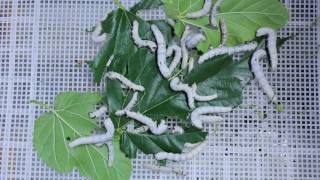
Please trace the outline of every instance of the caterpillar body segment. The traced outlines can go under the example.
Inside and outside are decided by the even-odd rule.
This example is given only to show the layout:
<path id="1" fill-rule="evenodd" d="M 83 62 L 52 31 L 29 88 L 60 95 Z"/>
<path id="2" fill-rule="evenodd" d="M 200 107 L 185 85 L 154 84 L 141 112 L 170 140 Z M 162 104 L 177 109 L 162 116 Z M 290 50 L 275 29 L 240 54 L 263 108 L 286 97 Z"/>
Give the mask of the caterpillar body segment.
<path id="1" fill-rule="evenodd" d="M 256 34 L 258 37 L 266 35 L 268 36 L 267 48 L 269 52 L 271 64 L 271 70 L 274 71 L 277 69 L 278 63 L 277 43 L 277 36 L 276 31 L 271 28 L 264 27 L 264 28 L 259 28 Z"/>

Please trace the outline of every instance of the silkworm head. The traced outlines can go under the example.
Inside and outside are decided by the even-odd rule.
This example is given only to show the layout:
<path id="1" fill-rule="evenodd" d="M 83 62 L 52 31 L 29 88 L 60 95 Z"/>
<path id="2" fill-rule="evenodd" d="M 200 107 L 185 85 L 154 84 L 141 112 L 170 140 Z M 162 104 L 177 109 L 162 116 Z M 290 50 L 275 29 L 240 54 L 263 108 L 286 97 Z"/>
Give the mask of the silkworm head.
<path id="1" fill-rule="evenodd" d="M 200 129 L 204 128 L 203 127 L 202 122 L 201 120 L 197 118 L 198 119 L 192 120 L 192 124 L 196 127 Z"/>
<path id="2" fill-rule="evenodd" d="M 155 45 L 150 45 L 150 48 L 152 52 L 155 52 L 157 48 L 157 46 Z"/>
<path id="3" fill-rule="evenodd" d="M 90 118 L 92 119 L 96 118 L 96 115 L 92 112 L 90 112 L 88 113 Z"/>
<path id="4" fill-rule="evenodd" d="M 256 60 L 262 59 L 263 58 L 267 56 L 267 54 L 265 50 L 260 49 L 258 50 L 253 54 L 253 58 Z"/>

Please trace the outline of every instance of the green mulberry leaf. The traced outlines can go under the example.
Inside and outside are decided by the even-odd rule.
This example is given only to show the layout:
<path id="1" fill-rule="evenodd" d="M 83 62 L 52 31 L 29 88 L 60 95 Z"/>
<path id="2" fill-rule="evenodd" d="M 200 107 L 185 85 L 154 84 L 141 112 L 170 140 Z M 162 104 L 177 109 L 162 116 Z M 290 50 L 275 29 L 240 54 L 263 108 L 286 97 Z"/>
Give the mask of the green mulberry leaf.
<path id="1" fill-rule="evenodd" d="M 196 64 L 194 68 L 188 75 L 185 79 L 185 83 L 191 84 L 196 83 L 198 88 L 197 91 L 200 94 L 208 95 L 216 93 L 218 94 L 218 98 L 212 101 L 208 102 L 197 102 L 198 106 L 203 105 L 223 106 L 230 107 L 236 107 L 242 103 L 244 85 L 248 83 L 252 78 L 252 74 L 250 70 L 249 61 L 252 53 L 248 53 L 245 57 L 238 61 L 233 60 L 232 56 L 226 55 L 222 56 L 218 56 L 214 58 L 208 60 L 202 64 Z"/>
<path id="2" fill-rule="evenodd" d="M 140 26 L 139 28 L 141 37 L 144 39 L 148 39 L 155 40 L 150 32 L 150 26 L 149 22 L 145 21 L 136 15 L 137 11 L 144 9 L 152 8 L 156 7 L 160 5 L 160 0 L 152 1 L 148 0 L 144 0 L 137 4 L 129 10 L 122 8 L 113 11 L 108 15 L 106 19 L 101 22 L 102 26 L 102 33 L 107 33 L 107 40 L 100 49 L 97 54 L 93 60 L 88 62 L 89 65 L 94 74 L 94 79 L 96 83 L 100 83 L 101 80 L 105 71 L 108 60 L 114 55 L 114 61 L 123 58 L 128 58 L 128 55 L 133 54 L 137 51 L 138 47 L 135 47 L 133 40 L 131 36 L 131 30 L 133 21 L 135 20 L 139 22 Z M 166 33 L 170 37 L 166 37 L 167 39 L 171 39 L 171 28 L 169 28 L 170 33 Z M 125 61 L 122 62 L 125 63 Z"/>
<path id="3" fill-rule="evenodd" d="M 42 159 L 48 166 L 53 168 L 60 172 L 69 172 L 76 168 L 80 171 L 80 174 L 90 177 L 95 180 L 109 179 L 120 180 L 129 179 L 131 172 L 131 161 L 125 157 L 123 153 L 120 150 L 119 142 L 115 142 L 115 159 L 112 167 L 107 167 L 108 151 L 105 146 L 99 148 L 94 145 L 85 145 L 74 148 L 69 148 L 68 143 L 80 137 L 90 135 L 92 130 L 100 127 L 93 120 L 88 117 L 88 113 L 93 111 L 96 104 L 100 102 L 101 98 L 98 94 L 88 93 L 81 93 L 69 92 L 67 93 L 62 93 L 56 97 L 54 109 L 48 106 L 35 101 L 31 101 L 49 110 L 49 111 L 38 118 L 35 123 L 33 138 L 34 147 L 40 159 Z"/>
<path id="4" fill-rule="evenodd" d="M 228 37 L 227 46 L 231 46 L 253 40 L 257 29 L 263 27 L 270 27 L 274 29 L 279 29 L 288 23 L 288 9 L 278 0 L 224 0 L 216 17 L 217 19 L 224 18 L 228 31 Z M 207 37 L 207 41 L 200 43 L 197 48 L 205 53 L 210 46 L 217 47 L 220 41 L 220 29 L 215 30 L 210 26 L 209 15 L 198 19 L 189 19 L 185 18 L 185 14 L 201 9 L 205 0 L 190 0 L 186 2 L 185 0 L 167 0 L 165 3 L 165 9 L 166 13 L 169 17 L 177 20 L 178 22 L 175 28 L 175 31 L 179 37 L 184 30 L 186 24 L 196 26 L 203 30 Z"/>
<path id="5" fill-rule="evenodd" d="M 145 10 L 154 8 L 158 8 L 159 6 L 163 5 L 162 0 L 143 0 L 141 1 L 132 7 L 130 11 L 134 13 L 135 13 L 141 10 Z"/>
<path id="6" fill-rule="evenodd" d="M 169 152 L 177 153 L 181 153 L 185 143 L 195 143 L 204 141 L 207 133 L 200 130 L 196 128 L 192 127 L 184 130 L 186 131 L 182 134 L 174 134 L 168 133 L 160 135 L 146 134 L 138 134 L 126 132 L 122 134 L 121 139 L 121 149 L 128 157 L 132 158 L 136 158 L 136 153 L 139 148 L 143 153 L 148 154 L 154 154 L 162 151 Z"/>

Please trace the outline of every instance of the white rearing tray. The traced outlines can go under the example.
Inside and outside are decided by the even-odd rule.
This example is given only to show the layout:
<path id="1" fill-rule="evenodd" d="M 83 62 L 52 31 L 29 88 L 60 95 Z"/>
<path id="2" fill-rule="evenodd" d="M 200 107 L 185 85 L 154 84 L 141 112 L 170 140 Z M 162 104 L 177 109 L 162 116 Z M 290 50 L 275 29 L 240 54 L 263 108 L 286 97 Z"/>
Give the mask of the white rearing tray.
<path id="1" fill-rule="evenodd" d="M 319 95 L 320 63 L 318 55 L 320 34 L 318 28 L 308 28 L 309 24 L 319 16 L 319 0 L 283 0 L 290 10 L 291 21 L 278 35 L 283 36 L 301 30 L 299 37 L 286 43 L 281 50 L 279 67 L 277 72 L 268 74 L 269 79 L 285 106 L 286 112 L 281 114 L 276 113 L 258 87 L 256 81 L 246 89 L 244 102 L 246 106 L 231 113 L 220 126 L 207 126 L 206 128 L 210 133 L 210 144 L 201 155 L 190 161 L 176 165 L 189 175 L 184 177 L 169 174 L 161 174 L 144 169 L 142 164 L 153 163 L 152 157 L 140 154 L 134 162 L 134 168 L 132 179 L 200 179 L 250 179 L 254 180 L 261 179 L 292 179 L 315 180 L 320 179 L 320 132 Z M 89 36 L 84 30 L 93 25 L 108 12 L 115 8 L 113 2 L 105 0 L 0 0 L 0 180 L 15 179 L 60 179 L 84 179 L 76 172 L 65 174 L 58 173 L 47 167 L 39 160 L 32 147 L 32 133 L 35 120 L 44 110 L 28 104 L 29 99 L 35 99 L 49 104 L 53 103 L 54 96 L 63 91 L 98 91 L 93 82 L 92 74 L 86 65 L 80 68 L 76 66 L 75 60 L 90 60 L 95 54 L 99 46 L 91 42 Z M 162 10 L 143 12 L 144 18 L 151 19 L 163 17 Z M 267 119 L 261 119 L 255 109 L 249 107 L 255 105 L 267 114 Z M 129 7 L 137 1 L 128 0 L 124 4 Z"/>

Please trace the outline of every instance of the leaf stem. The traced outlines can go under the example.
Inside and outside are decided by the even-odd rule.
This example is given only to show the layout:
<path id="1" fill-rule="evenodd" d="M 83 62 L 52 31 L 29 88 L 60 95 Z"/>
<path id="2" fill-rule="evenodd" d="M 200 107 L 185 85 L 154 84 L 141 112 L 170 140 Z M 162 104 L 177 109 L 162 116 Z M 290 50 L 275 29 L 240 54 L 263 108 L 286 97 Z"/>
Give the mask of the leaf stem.
<path id="1" fill-rule="evenodd" d="M 53 112 L 54 110 L 49 106 L 48 105 L 41 102 L 35 100 L 31 100 L 30 102 L 31 104 L 35 104 L 41 107 Z"/>
<path id="2" fill-rule="evenodd" d="M 125 8 L 121 2 L 121 0 L 114 0 L 115 3 L 120 9 L 125 10 Z"/>
<path id="3" fill-rule="evenodd" d="M 184 69 L 180 69 L 177 73 L 168 79 L 168 81 L 170 81 L 179 75 L 183 70 Z"/>

